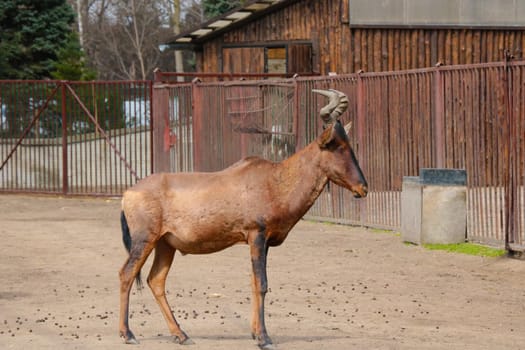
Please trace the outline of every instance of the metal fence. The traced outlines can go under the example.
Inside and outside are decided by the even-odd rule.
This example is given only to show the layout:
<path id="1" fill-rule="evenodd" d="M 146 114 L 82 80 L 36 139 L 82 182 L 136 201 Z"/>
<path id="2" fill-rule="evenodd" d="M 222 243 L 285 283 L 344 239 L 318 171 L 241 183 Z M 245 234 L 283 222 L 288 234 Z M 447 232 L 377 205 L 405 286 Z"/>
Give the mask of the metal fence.
<path id="1" fill-rule="evenodd" d="M 525 234 L 524 204 L 525 126 L 525 62 L 501 62 L 487 64 L 433 68 L 400 72 L 366 73 L 326 77 L 305 77 L 254 81 L 200 82 L 178 84 L 142 82 L 95 82 L 91 83 L 11 81 L 0 81 L 0 191 L 20 191 L 74 194 L 101 194 L 118 195 L 126 188 L 153 171 L 211 171 L 223 169 L 245 156 L 258 155 L 276 161 L 284 159 L 316 138 L 323 126 L 317 113 L 327 101 L 310 90 L 333 88 L 345 92 L 349 98 L 349 109 L 342 117 L 344 122 L 353 121 L 351 142 L 369 183 L 369 197 L 356 201 L 349 192 L 330 183 L 306 216 L 319 220 L 392 229 L 400 228 L 400 202 L 403 176 L 417 176 L 420 168 L 462 168 L 467 170 L 468 238 L 473 241 L 501 244 L 516 250 L 523 250 Z"/>
<path id="2" fill-rule="evenodd" d="M 468 180 L 468 238 L 472 241 L 507 245 L 517 250 L 523 249 L 524 229 L 524 198 L 525 62 L 499 63 L 435 68 L 398 72 L 356 74 L 327 77 L 235 82 L 164 85 L 158 89 L 169 91 L 174 107 L 169 114 L 171 139 L 179 140 L 178 146 L 170 149 L 171 154 L 184 155 L 188 161 L 172 164 L 171 171 L 212 171 L 221 169 L 248 155 L 258 155 L 278 161 L 314 140 L 322 128 L 318 113 L 326 101 L 310 92 L 315 88 L 333 88 L 345 92 L 350 100 L 348 112 L 342 115 L 344 122 L 353 121 L 351 140 L 369 183 L 370 193 L 366 200 L 354 200 L 350 193 L 334 185 L 328 186 L 306 216 L 320 220 L 393 229 L 400 228 L 400 202 L 403 176 L 417 176 L 420 168 L 461 168 L 467 170 Z M 190 113 L 193 122 L 189 122 L 185 113 Z M 194 106 L 186 111 L 182 106 Z M 189 134 L 187 127 L 193 128 Z"/>
<path id="3" fill-rule="evenodd" d="M 138 179 L 151 173 L 151 82 L 146 81 L 124 82 L 91 82 L 87 83 L 54 81 L 0 81 L 0 191 L 76 194 L 90 194 L 117 195 Z"/>
<path id="4" fill-rule="evenodd" d="M 478 66 L 446 67 L 415 71 L 383 74 L 362 74 L 357 80 L 355 116 L 358 125 L 363 125 L 363 130 L 355 136 L 365 171 L 370 179 L 371 194 L 361 217 L 361 223 L 372 226 L 381 225 L 398 228 L 400 224 L 400 190 L 403 176 L 417 176 L 420 168 L 460 168 L 468 170 L 468 236 L 470 240 L 502 243 L 505 239 L 506 226 L 505 217 L 505 168 L 504 163 L 508 164 L 507 129 L 509 120 L 505 97 L 507 89 L 505 82 L 509 70 L 522 71 L 522 66 L 516 65 L 509 69 L 503 64 Z M 524 227 L 516 227 L 520 233 L 513 241 L 520 242 Z M 514 213 L 516 219 L 520 218 L 519 212 L 523 213 L 523 205 L 519 204 L 521 210 Z M 514 128 L 519 129 L 520 118 L 514 121 Z M 515 154 L 517 160 L 524 155 Z M 513 191 L 521 191 L 516 186 Z"/>

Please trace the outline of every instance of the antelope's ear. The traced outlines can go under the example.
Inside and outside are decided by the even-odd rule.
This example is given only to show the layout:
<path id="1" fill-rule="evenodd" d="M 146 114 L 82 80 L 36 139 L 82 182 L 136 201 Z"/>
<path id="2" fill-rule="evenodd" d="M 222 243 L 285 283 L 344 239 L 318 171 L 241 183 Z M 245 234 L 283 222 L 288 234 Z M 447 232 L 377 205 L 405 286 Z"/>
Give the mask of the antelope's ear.
<path id="1" fill-rule="evenodd" d="M 321 148 L 326 148 L 330 142 L 334 141 L 334 135 L 335 131 L 334 128 L 335 124 L 328 124 L 326 128 L 323 132 L 318 138 L 317 142 Z"/>
<path id="2" fill-rule="evenodd" d="M 345 132 L 349 138 L 350 136 L 350 131 L 352 126 L 352 122 L 347 123 L 344 127 Z"/>

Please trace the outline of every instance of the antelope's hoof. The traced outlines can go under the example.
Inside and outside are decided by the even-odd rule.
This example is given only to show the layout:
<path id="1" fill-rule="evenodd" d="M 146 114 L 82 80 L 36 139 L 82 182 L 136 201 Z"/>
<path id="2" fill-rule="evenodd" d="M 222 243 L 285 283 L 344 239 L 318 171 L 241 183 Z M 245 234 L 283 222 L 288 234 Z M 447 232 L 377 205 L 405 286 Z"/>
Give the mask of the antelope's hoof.
<path id="1" fill-rule="evenodd" d="M 139 342 L 135 337 L 131 331 L 126 331 L 128 332 L 121 332 L 120 337 L 124 340 L 125 344 L 130 344 L 135 345 L 139 344 Z"/>
<path id="2" fill-rule="evenodd" d="M 186 336 L 184 339 L 180 339 L 182 338 L 178 336 L 174 336 L 174 342 L 181 345 L 194 345 L 195 343 L 192 339 Z"/>
<path id="3" fill-rule="evenodd" d="M 277 350 L 275 346 L 271 343 L 266 343 L 264 344 L 258 344 L 259 348 L 262 350 Z"/>
<path id="4" fill-rule="evenodd" d="M 132 337 L 134 338 L 126 339 L 125 342 L 126 344 L 137 345 L 139 344 L 139 342 L 136 338 Z"/>

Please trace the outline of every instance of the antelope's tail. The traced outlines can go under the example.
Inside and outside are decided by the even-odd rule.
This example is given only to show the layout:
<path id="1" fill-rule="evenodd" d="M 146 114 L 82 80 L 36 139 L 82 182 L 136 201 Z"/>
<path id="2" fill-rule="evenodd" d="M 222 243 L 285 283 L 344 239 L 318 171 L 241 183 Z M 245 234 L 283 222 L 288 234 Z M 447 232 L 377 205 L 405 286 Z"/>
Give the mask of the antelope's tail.
<path id="1" fill-rule="evenodd" d="M 121 223 L 122 235 L 123 243 L 128 253 L 129 254 L 130 254 L 132 246 L 132 240 L 129 228 L 126 217 L 125 216 L 124 211 L 121 211 L 121 215 L 120 219 Z M 140 270 L 135 278 L 138 289 L 142 289 L 143 284 L 142 283 L 141 275 Z"/>

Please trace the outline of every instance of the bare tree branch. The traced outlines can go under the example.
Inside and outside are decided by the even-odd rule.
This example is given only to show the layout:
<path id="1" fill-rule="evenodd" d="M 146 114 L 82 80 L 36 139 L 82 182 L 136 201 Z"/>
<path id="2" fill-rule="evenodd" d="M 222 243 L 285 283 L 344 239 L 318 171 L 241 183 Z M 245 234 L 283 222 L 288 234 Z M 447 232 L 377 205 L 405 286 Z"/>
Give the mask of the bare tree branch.
<path id="1" fill-rule="evenodd" d="M 199 0 L 68 0 L 77 11 L 78 19 L 83 22 L 78 24 L 79 32 L 82 31 L 82 44 L 90 64 L 98 73 L 99 79 L 129 79 L 138 80 L 152 78 L 154 69 L 159 66 L 163 70 L 173 70 L 175 61 L 177 71 L 183 71 L 183 55 L 179 52 L 176 57 L 172 52 L 160 52 L 159 45 L 173 35 L 194 26 L 202 20 L 202 13 Z"/>

